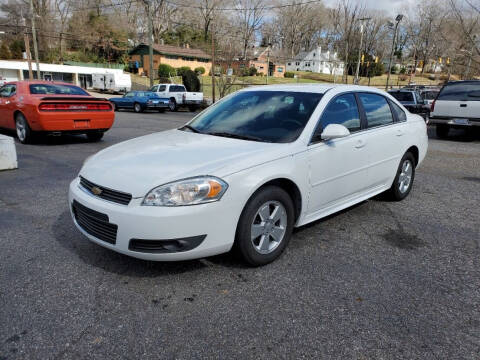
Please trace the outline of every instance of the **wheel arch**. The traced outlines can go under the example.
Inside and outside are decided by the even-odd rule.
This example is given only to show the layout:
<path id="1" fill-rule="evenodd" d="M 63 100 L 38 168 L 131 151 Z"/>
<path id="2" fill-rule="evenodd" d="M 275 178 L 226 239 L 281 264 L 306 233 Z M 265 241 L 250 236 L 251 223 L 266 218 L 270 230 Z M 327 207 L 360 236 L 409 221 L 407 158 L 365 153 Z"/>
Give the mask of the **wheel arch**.
<path id="1" fill-rule="evenodd" d="M 294 205 L 294 209 L 295 215 L 294 222 L 295 224 L 298 220 L 302 211 L 303 199 L 302 194 L 299 187 L 293 180 L 283 177 L 279 177 L 277 178 L 271 179 L 259 185 L 254 191 L 248 199 L 247 203 L 251 199 L 262 189 L 268 186 L 276 186 L 282 189 L 287 192 L 291 199 Z"/>
<path id="2" fill-rule="evenodd" d="M 414 157 L 415 162 L 415 166 L 417 166 L 419 162 L 419 150 L 417 146 L 413 145 L 414 146 L 409 147 L 405 153 L 411 152 Z"/>

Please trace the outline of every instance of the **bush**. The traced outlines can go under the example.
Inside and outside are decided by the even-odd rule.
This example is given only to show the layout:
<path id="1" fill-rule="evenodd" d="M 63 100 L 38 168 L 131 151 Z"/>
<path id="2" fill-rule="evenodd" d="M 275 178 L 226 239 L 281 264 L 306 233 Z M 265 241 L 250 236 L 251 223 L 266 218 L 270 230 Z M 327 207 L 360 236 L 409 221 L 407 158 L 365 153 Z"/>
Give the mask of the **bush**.
<path id="1" fill-rule="evenodd" d="M 180 67 L 176 69 L 176 70 L 178 76 L 182 76 L 183 78 L 183 76 L 187 71 L 191 71 L 191 68 L 187 66 L 182 66 L 184 67 Z"/>
<path id="2" fill-rule="evenodd" d="M 399 74 L 406 74 L 406 68 L 404 67 L 403 66 L 400 70 Z"/>
<path id="3" fill-rule="evenodd" d="M 200 91 L 200 82 L 197 75 L 194 71 L 190 70 L 186 70 L 185 72 L 184 70 L 182 77 L 182 81 L 185 87 L 188 92 L 196 92 Z"/>
<path id="4" fill-rule="evenodd" d="M 257 72 L 257 68 L 253 67 L 250 67 L 248 70 L 248 76 L 254 76 L 256 75 L 258 71 Z"/>
<path id="5" fill-rule="evenodd" d="M 197 75 L 201 75 L 205 74 L 206 71 L 204 67 L 198 67 L 194 69 L 194 70 Z"/>
<path id="6" fill-rule="evenodd" d="M 158 77 L 162 79 L 168 79 L 170 76 L 175 74 L 175 69 L 171 66 L 167 64 L 160 64 L 158 70 Z"/>
<path id="7" fill-rule="evenodd" d="M 285 71 L 284 77 L 287 78 L 294 78 L 294 73 L 292 72 L 287 71 L 286 73 Z"/>

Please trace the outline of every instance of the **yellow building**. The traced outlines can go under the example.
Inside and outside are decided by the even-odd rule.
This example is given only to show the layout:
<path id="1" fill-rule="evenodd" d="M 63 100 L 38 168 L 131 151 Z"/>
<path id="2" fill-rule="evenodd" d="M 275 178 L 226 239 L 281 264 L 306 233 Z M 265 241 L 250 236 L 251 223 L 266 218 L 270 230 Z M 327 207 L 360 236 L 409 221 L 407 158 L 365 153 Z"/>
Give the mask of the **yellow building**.
<path id="1" fill-rule="evenodd" d="M 208 75 L 212 65 L 211 60 L 211 56 L 205 53 L 203 50 L 190 48 L 188 44 L 183 47 L 179 47 L 169 45 L 153 44 L 153 58 L 154 76 L 157 77 L 157 70 L 160 64 L 167 64 L 175 68 L 186 66 L 190 67 L 192 71 L 199 66 L 205 68 L 205 75 Z M 149 76 L 149 48 L 147 44 L 140 44 L 129 52 L 129 67 L 131 72 Z"/>

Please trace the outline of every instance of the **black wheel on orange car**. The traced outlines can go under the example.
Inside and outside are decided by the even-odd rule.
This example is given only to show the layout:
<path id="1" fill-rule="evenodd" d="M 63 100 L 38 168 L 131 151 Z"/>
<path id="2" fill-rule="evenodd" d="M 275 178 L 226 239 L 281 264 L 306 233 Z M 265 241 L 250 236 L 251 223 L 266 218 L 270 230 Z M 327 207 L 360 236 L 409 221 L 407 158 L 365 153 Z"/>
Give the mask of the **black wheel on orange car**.
<path id="1" fill-rule="evenodd" d="M 141 105 L 142 104 L 136 103 L 134 105 L 134 111 L 137 113 L 139 113 L 143 111 L 143 109 Z"/>
<path id="2" fill-rule="evenodd" d="M 103 138 L 104 132 L 100 131 L 92 131 L 87 133 L 86 132 L 87 139 L 92 142 L 96 142 L 101 140 Z"/>
<path id="3" fill-rule="evenodd" d="M 24 144 L 28 144 L 32 142 L 34 137 L 34 133 L 31 129 L 26 118 L 25 117 L 22 113 L 18 113 L 15 118 L 15 122 L 16 132 L 18 138 L 20 142 Z"/>
<path id="4" fill-rule="evenodd" d="M 119 109 L 116 103 L 113 103 L 113 109 L 115 112 L 119 110 Z"/>

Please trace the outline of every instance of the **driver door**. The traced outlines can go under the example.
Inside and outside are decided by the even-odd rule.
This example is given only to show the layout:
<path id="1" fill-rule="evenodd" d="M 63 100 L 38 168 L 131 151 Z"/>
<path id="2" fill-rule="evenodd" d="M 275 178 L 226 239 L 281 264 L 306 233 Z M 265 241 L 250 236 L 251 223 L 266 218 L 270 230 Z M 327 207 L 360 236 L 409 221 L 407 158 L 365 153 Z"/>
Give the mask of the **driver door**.
<path id="1" fill-rule="evenodd" d="M 367 172 L 369 158 L 367 154 L 369 145 L 366 140 L 363 130 L 365 122 L 360 115 L 357 103 L 357 96 L 353 93 L 339 94 L 330 101 L 322 114 L 308 149 L 309 174 L 310 182 L 310 193 L 308 209 L 309 216 L 314 217 L 318 215 L 336 211 L 335 208 L 349 203 L 365 194 L 369 186 Z M 328 124 L 341 124 L 351 131 L 349 136 L 326 141 L 321 139 L 321 133 Z"/>

